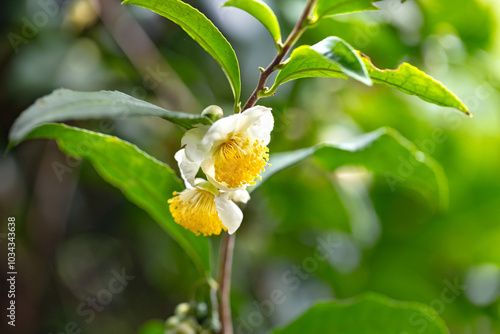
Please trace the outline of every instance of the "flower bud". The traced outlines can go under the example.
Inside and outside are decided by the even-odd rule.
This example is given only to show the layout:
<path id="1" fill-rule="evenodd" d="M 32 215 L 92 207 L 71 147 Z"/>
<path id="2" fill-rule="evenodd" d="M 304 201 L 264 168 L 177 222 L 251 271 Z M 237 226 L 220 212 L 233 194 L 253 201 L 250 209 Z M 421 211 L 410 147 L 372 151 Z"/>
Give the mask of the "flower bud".
<path id="1" fill-rule="evenodd" d="M 212 106 L 209 106 L 202 111 L 201 115 L 209 118 L 214 122 L 222 117 L 223 117 L 223 111 L 219 106 L 215 105 L 210 105 Z"/>
<path id="2" fill-rule="evenodd" d="M 177 327 L 180 323 L 180 320 L 178 316 L 171 316 L 165 321 L 165 325 L 166 329 L 173 329 Z"/>
<path id="3" fill-rule="evenodd" d="M 179 316 L 185 316 L 189 313 L 190 309 L 190 305 L 187 303 L 181 303 L 176 306 L 174 313 Z"/>

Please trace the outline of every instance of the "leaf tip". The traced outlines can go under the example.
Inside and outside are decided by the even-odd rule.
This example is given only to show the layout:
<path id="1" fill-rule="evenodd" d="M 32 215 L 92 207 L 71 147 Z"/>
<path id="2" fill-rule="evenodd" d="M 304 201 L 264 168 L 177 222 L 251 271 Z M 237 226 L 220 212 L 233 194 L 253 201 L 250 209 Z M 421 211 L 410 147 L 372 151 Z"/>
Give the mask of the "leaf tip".
<path id="1" fill-rule="evenodd" d="M 16 146 L 16 143 L 15 143 L 11 141 L 9 141 L 8 145 L 4 152 L 4 157 L 8 155 L 7 154 L 11 151 L 14 146 Z"/>
<path id="2" fill-rule="evenodd" d="M 373 82 L 369 76 L 365 77 L 359 80 L 363 83 L 368 86 L 373 86 Z"/>

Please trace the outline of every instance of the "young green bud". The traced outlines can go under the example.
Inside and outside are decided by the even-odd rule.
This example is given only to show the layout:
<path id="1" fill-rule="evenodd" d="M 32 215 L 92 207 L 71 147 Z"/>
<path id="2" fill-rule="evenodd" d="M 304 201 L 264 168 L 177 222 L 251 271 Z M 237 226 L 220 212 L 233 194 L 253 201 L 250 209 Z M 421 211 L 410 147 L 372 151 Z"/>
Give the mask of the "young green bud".
<path id="1" fill-rule="evenodd" d="M 222 117 L 223 117 L 223 111 L 219 106 L 215 105 L 211 105 L 204 109 L 201 114 L 202 116 L 206 116 L 212 120 L 214 122 Z"/>

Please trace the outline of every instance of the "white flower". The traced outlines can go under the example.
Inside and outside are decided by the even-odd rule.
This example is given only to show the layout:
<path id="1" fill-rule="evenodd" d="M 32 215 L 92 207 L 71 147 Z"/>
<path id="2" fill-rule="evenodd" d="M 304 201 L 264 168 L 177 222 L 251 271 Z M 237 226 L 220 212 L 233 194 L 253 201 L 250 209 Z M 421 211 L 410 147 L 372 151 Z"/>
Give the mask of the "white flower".
<path id="1" fill-rule="evenodd" d="M 174 192 L 174 197 L 168 200 L 170 211 L 176 223 L 191 231 L 197 235 L 202 234 L 205 236 L 221 234 L 222 230 L 227 230 L 229 234 L 233 234 L 239 227 L 243 218 L 242 210 L 231 200 L 249 200 L 249 193 L 241 189 L 239 192 L 221 192 L 210 183 L 202 179 L 196 179 L 194 184 L 186 183 L 186 189 L 180 193 Z"/>
<path id="2" fill-rule="evenodd" d="M 210 182 L 220 189 L 228 191 L 239 189 L 245 189 L 246 186 L 255 184 L 255 179 L 260 178 L 260 174 L 267 165 L 268 157 L 268 150 L 267 146 L 270 140 L 270 134 L 274 125 L 274 120 L 270 108 L 255 106 L 241 113 L 218 119 L 212 126 L 200 125 L 186 132 L 181 143 L 185 147 L 176 153 L 175 157 L 179 164 L 183 179 L 187 182 L 192 183 L 200 166 Z"/>

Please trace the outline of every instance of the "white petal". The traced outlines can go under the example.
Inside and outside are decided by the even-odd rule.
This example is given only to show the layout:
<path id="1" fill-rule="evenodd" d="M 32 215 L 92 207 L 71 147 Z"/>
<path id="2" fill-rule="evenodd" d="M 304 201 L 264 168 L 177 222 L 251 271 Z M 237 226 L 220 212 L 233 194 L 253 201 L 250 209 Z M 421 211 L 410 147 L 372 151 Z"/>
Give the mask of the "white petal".
<path id="1" fill-rule="evenodd" d="M 199 148 L 199 144 L 208 131 L 210 127 L 209 125 L 198 125 L 192 129 L 187 131 L 182 138 L 181 142 L 181 146 L 185 146 L 186 152 L 186 156 L 192 161 L 199 161 L 203 160 L 207 153 Z"/>
<path id="2" fill-rule="evenodd" d="M 231 201 L 227 198 L 227 194 L 224 195 L 216 196 L 214 200 L 216 205 L 219 216 L 223 225 L 228 229 L 228 233 L 232 234 L 238 229 L 241 224 L 243 217 L 243 213 L 235 203 Z"/>
<path id="3" fill-rule="evenodd" d="M 257 123 L 260 117 L 266 112 L 271 110 L 272 109 L 266 107 L 260 106 L 255 106 L 251 108 L 250 108 L 239 114 L 238 114 L 240 117 L 237 125 L 236 130 L 241 132 L 246 131 L 247 128 Z"/>
<path id="4" fill-rule="evenodd" d="M 266 146 L 269 141 L 270 137 L 270 132 L 272 131 L 274 124 L 274 120 L 270 108 L 265 107 L 261 106 L 256 106 L 247 110 L 242 113 L 235 130 L 236 133 L 246 133 L 250 132 L 253 138 L 260 140 L 258 141 L 264 140 Z"/>
<path id="5" fill-rule="evenodd" d="M 206 182 L 206 180 L 202 178 L 195 178 L 194 181 L 195 186 L 197 186 L 199 183 Z"/>
<path id="6" fill-rule="evenodd" d="M 209 182 L 220 190 L 227 191 L 231 191 L 236 190 L 233 188 L 228 188 L 226 183 L 224 182 L 219 182 L 214 179 L 214 169 L 213 164 L 212 166 L 205 171 L 206 170 L 203 170 Z"/>
<path id="7" fill-rule="evenodd" d="M 199 142 L 207 132 L 210 127 L 209 125 L 205 125 L 197 124 L 195 127 L 187 131 L 184 135 L 182 139 L 181 144 L 183 146 L 190 144 L 195 144 Z"/>
<path id="8" fill-rule="evenodd" d="M 209 155 L 201 164 L 201 168 L 205 174 L 208 178 L 215 178 L 215 158 L 213 155 Z M 217 186 L 217 184 L 213 182 L 210 181 L 210 179 L 208 179 L 210 182 L 216 186 Z"/>
<path id="9" fill-rule="evenodd" d="M 223 142 L 229 139 L 233 135 L 236 124 L 241 114 L 236 114 L 226 117 L 222 118 L 213 123 L 213 124 L 207 132 L 198 147 L 204 151 L 209 151 L 216 148 Z"/>
<path id="10" fill-rule="evenodd" d="M 270 135 L 273 129 L 274 125 L 274 119 L 270 108 L 265 108 L 266 110 L 261 114 L 259 118 L 255 120 L 251 126 L 247 129 L 247 134 L 253 138 L 257 139 L 265 146 L 269 145 L 270 139 Z"/>
<path id="11" fill-rule="evenodd" d="M 209 155 L 201 164 L 201 168 L 205 174 L 209 182 L 219 189 L 222 190 L 226 191 L 235 190 L 235 189 L 228 188 L 226 183 L 224 182 L 219 182 L 215 180 L 215 168 L 214 166 L 215 162 L 215 158 L 213 155 Z"/>
<path id="12" fill-rule="evenodd" d="M 228 192 L 228 196 L 231 200 L 245 204 L 250 200 L 250 194 L 244 189 L 239 189 L 239 190 Z"/>
<path id="13" fill-rule="evenodd" d="M 218 120 L 212 125 L 198 145 L 198 149 L 206 152 L 215 150 L 221 144 L 234 135 L 240 133 L 249 133 L 252 137 L 260 141 L 264 141 L 264 145 L 267 145 L 270 139 L 270 132 L 272 131 L 274 124 L 274 120 L 270 108 L 259 106 L 255 106 L 239 114 L 232 115 Z"/>
<path id="14" fill-rule="evenodd" d="M 195 162 L 190 160 L 186 155 L 185 149 L 181 149 L 175 154 L 174 158 L 178 163 L 181 175 L 186 185 L 186 188 L 191 188 L 195 186 L 195 178 L 198 171 L 200 167 L 200 162 Z"/>

